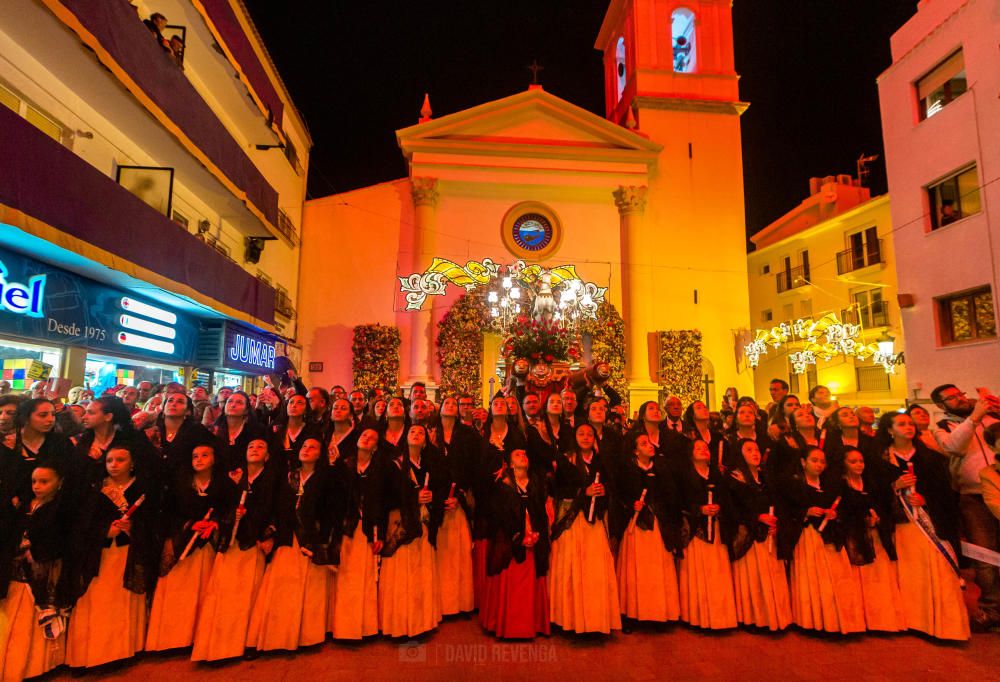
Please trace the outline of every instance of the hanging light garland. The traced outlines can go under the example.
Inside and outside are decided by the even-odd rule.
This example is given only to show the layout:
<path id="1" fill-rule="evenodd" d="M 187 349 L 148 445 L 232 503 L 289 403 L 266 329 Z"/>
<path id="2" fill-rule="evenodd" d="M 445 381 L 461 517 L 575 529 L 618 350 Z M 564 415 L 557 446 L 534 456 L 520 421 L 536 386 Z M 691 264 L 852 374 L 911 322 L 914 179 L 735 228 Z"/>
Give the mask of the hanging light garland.
<path id="1" fill-rule="evenodd" d="M 802 343 L 803 347 L 788 355 L 794 374 L 805 374 L 809 365 L 815 365 L 818 358 L 828 362 L 836 356 L 853 357 L 863 361 L 870 359 L 876 364 L 881 364 L 887 373 L 895 373 L 895 367 L 903 361 L 903 354 L 895 354 L 891 339 L 873 343 L 864 343 L 862 325 L 843 322 L 833 313 L 828 313 L 817 320 L 801 318 L 793 322 L 784 322 L 769 329 L 756 329 L 753 341 L 744 346 L 744 353 L 750 366 L 754 368 L 758 366 L 761 356 L 768 354 L 768 347 L 776 349 L 791 343 Z"/>

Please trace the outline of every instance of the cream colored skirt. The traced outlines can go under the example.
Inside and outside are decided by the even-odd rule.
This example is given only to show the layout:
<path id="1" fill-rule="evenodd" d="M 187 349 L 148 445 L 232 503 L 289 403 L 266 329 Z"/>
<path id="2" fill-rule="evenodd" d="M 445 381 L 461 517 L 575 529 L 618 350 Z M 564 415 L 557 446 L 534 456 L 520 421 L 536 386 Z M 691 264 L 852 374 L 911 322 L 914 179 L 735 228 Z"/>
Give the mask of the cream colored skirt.
<path id="1" fill-rule="evenodd" d="M 334 602 L 330 610 L 329 630 L 335 639 L 357 640 L 378 633 L 378 588 L 376 574 L 376 558 L 359 522 L 352 537 L 342 537 L 339 569 L 335 577 Z"/>
<path id="2" fill-rule="evenodd" d="M 820 534 L 812 525 L 805 527 L 794 550 L 791 566 L 791 591 L 793 619 L 796 624 L 804 628 L 845 634 L 865 631 L 865 624 L 860 582 L 854 572 L 844 549 L 837 551 L 834 546 L 825 544 Z"/>
<path id="3" fill-rule="evenodd" d="M 623 536 L 616 564 L 621 613 L 628 618 L 656 622 L 676 621 L 680 616 L 680 604 L 677 574 L 674 555 L 665 550 L 657 521 L 654 516 L 654 526 L 652 530 L 643 530 L 635 526 L 630 526 Z"/>
<path id="4" fill-rule="evenodd" d="M 621 629 L 621 610 L 615 566 L 609 546 L 606 528 L 603 522 L 587 523 L 584 514 L 580 513 L 569 528 L 552 544 L 549 575 L 549 590 L 551 621 L 565 630 L 581 633 L 590 632 L 608 633 Z"/>
<path id="5" fill-rule="evenodd" d="M 721 629 L 737 627 L 737 616 L 731 566 L 726 548 L 716 531 L 712 545 L 695 536 L 689 543 L 680 562 L 679 581 L 681 620 L 695 626 L 711 629 Z"/>
<path id="6" fill-rule="evenodd" d="M 225 553 L 217 553 L 196 630 L 191 661 L 212 661 L 242 656 L 245 650 L 248 628 L 253 605 L 265 571 L 266 564 L 264 554 L 255 546 L 243 551 L 234 542 Z"/>
<path id="7" fill-rule="evenodd" d="M 472 542 L 470 528 L 464 511 L 459 505 L 455 510 L 445 512 L 443 523 L 439 529 L 436 541 L 436 558 L 440 589 L 441 612 L 444 616 L 473 611 L 475 607 L 475 598 L 473 581 Z"/>
<path id="8" fill-rule="evenodd" d="M 159 651 L 192 646 L 198 616 L 212 569 L 216 552 L 210 545 L 206 544 L 173 567 L 168 574 L 160 579 L 157 585 L 150 614 L 145 646 L 146 651 Z"/>
<path id="9" fill-rule="evenodd" d="M 114 661 L 130 658 L 143 648 L 146 634 L 147 618 L 146 595 L 130 592 L 122 586 L 129 547 L 112 545 L 102 550 L 98 575 L 91 582 L 84 596 L 80 598 L 72 612 L 67 635 L 66 662 L 70 667 L 93 667 Z"/>
<path id="10" fill-rule="evenodd" d="M 732 567 L 737 617 L 739 623 L 768 629 L 774 631 L 785 629 L 792 621 L 792 614 L 789 587 L 784 564 L 775 554 L 768 550 L 768 541 L 755 542 L 745 556 L 732 563 Z"/>

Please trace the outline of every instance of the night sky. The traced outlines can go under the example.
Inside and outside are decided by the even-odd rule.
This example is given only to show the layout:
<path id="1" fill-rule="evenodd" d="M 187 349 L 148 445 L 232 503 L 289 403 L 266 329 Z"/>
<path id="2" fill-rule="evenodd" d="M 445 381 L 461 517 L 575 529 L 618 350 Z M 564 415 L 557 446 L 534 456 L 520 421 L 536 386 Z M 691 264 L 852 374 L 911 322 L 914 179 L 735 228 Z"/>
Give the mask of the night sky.
<path id="1" fill-rule="evenodd" d="M 313 198 L 402 177 L 407 173 L 393 131 L 417 122 L 424 92 L 429 92 L 435 118 L 524 90 L 531 80 L 526 66 L 536 59 L 544 68 L 539 77 L 547 91 L 603 116 L 602 55 L 592 48 L 609 0 L 547 0 L 380 2 L 244 0 L 314 138 L 308 194 Z M 741 75 L 740 98 L 752 104 L 742 120 L 748 234 L 752 234 L 799 203 L 807 194 L 809 177 L 854 172 L 859 154 L 883 153 L 876 78 L 891 62 L 888 38 L 916 11 L 916 0 L 734 0 L 736 68 Z M 882 159 L 874 165 L 870 185 L 875 195 L 886 190 Z"/>

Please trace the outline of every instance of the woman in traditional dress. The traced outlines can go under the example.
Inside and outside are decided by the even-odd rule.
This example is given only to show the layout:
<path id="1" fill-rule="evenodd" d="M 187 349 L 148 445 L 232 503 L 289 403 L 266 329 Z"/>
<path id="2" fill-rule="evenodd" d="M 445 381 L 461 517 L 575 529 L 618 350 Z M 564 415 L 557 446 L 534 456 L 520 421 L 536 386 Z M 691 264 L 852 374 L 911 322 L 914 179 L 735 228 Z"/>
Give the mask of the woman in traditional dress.
<path id="1" fill-rule="evenodd" d="M 380 441 L 379 452 L 388 456 L 399 448 L 405 448 L 405 435 L 407 424 L 407 418 L 405 405 L 402 399 L 398 397 L 393 397 L 387 402 L 384 423 L 380 431 Z"/>
<path id="2" fill-rule="evenodd" d="M 299 465 L 279 486 L 275 504 L 276 530 L 274 537 L 275 554 L 267 568 L 252 610 L 246 645 L 259 651 L 280 650 L 295 650 L 301 646 L 310 646 L 324 642 L 327 630 L 328 611 L 333 580 L 331 567 L 339 561 L 339 548 L 330 544 L 337 523 L 336 504 L 343 501 L 343 491 L 337 486 L 336 473 L 329 467 L 320 439 L 310 436 L 303 443 L 299 453 Z"/>
<path id="3" fill-rule="evenodd" d="M 719 470 L 711 467 L 711 453 L 707 442 L 699 440 L 692 443 L 690 465 L 681 473 L 680 490 L 690 538 L 679 565 L 680 619 L 689 624 L 708 629 L 722 629 L 736 627 L 737 616 L 730 561 L 726 544 L 731 538 L 736 511 L 729 499 Z"/>
<path id="4" fill-rule="evenodd" d="M 222 414 L 215 422 L 213 432 L 219 441 L 217 459 L 224 472 L 230 473 L 234 476 L 246 469 L 245 455 L 249 442 L 258 438 L 265 437 L 266 431 L 258 424 L 248 395 L 242 391 L 234 391 L 228 397 L 223 405 Z"/>
<path id="5" fill-rule="evenodd" d="M 843 473 L 844 482 L 842 502 L 838 507 L 845 532 L 845 548 L 861 587 L 866 629 L 894 632 L 907 629 L 895 563 L 895 549 L 892 543 L 891 508 L 888 485 L 879 485 L 885 478 L 868 469 L 864 453 L 855 447 L 842 448 L 840 469 Z M 835 413 L 833 419 L 842 412 L 852 410 L 846 407 Z"/>
<path id="6" fill-rule="evenodd" d="M 178 392 L 168 394 L 163 402 L 163 408 L 154 425 L 144 431 L 159 457 L 157 472 L 163 492 L 171 488 L 184 471 L 190 468 L 191 453 L 195 445 L 211 440 L 212 436 L 208 429 L 193 418 L 193 403 L 187 395 Z"/>
<path id="7" fill-rule="evenodd" d="M 346 500 L 343 527 L 334 531 L 341 532 L 339 569 L 335 577 L 334 602 L 330 610 L 328 628 L 334 639 L 358 640 L 378 633 L 378 568 L 381 561 L 380 554 L 386 530 L 384 506 L 384 491 L 387 466 L 391 466 L 387 457 L 378 454 L 379 435 L 374 428 L 365 428 L 358 438 L 356 452 L 338 461 L 339 477 L 343 482 Z"/>
<path id="8" fill-rule="evenodd" d="M 794 419 L 794 413 L 801 405 L 799 398 L 795 395 L 789 393 L 782 397 L 773 408 L 773 413 L 769 421 L 767 431 L 768 435 L 772 440 L 777 441 L 786 435 L 790 433 Z"/>
<path id="9" fill-rule="evenodd" d="M 223 525 L 219 548 L 205 594 L 196 630 L 192 655 L 192 661 L 211 661 L 242 656 L 245 651 L 250 616 L 265 570 L 266 558 L 273 549 L 275 495 L 284 466 L 270 464 L 268 442 L 263 438 L 256 438 L 248 443 L 246 455 L 247 468 L 236 481 L 240 501 Z"/>
<path id="10" fill-rule="evenodd" d="M 442 619 L 437 568 L 434 546 L 442 514 L 447 482 L 428 442 L 426 427 L 414 423 L 407 430 L 405 450 L 391 462 L 386 484 L 386 508 L 388 512 L 388 524 L 378 589 L 379 622 L 381 633 L 391 637 L 412 637 L 436 628 Z"/>
<path id="11" fill-rule="evenodd" d="M 332 426 L 329 437 L 328 446 L 328 461 L 331 465 L 338 459 L 344 457 L 354 457 L 358 437 L 360 433 L 356 427 L 356 419 L 352 405 L 348 399 L 338 398 L 333 401 L 331 413 Z"/>
<path id="12" fill-rule="evenodd" d="M 886 479 L 893 493 L 891 518 L 895 526 L 894 537 L 900 590 L 903 596 L 903 608 L 907 627 L 941 639 L 965 640 L 970 638 L 969 619 L 961 588 L 954 552 L 958 542 L 958 510 L 944 459 L 938 454 L 927 449 L 917 437 L 915 424 L 908 414 L 892 412 L 881 417 L 876 437 L 887 463 Z"/>
<path id="13" fill-rule="evenodd" d="M 158 566 L 154 529 L 157 507 L 148 498 L 155 497 L 157 482 L 135 462 L 133 451 L 126 445 L 112 445 L 105 454 L 105 477 L 85 495 L 79 510 L 75 544 L 78 549 L 76 573 L 79 577 L 78 589 L 84 592 L 73 611 L 67 639 L 66 663 L 72 667 L 90 668 L 114 661 L 130 658 L 144 647 L 147 622 L 147 595 L 152 593 Z"/>
<path id="14" fill-rule="evenodd" d="M 839 491 L 822 486 L 821 479 L 826 469 L 826 455 L 820 447 L 805 447 L 799 474 L 785 479 L 780 487 L 779 526 L 778 540 L 779 557 L 791 561 L 790 580 L 793 620 L 801 628 L 844 634 L 865 631 L 865 625 L 860 583 L 851 566 L 843 546 L 843 529 L 838 519 Z"/>
<path id="15" fill-rule="evenodd" d="M 472 468 L 472 486 L 474 502 L 472 534 L 473 546 L 473 577 L 475 605 L 482 613 L 484 596 L 487 579 L 487 561 L 489 545 L 496 532 L 490 512 L 491 504 L 490 498 L 494 489 L 493 485 L 509 461 L 510 454 L 517 449 L 526 449 L 527 443 L 521 432 L 509 423 L 508 414 L 509 403 L 499 391 L 492 399 L 487 415 L 480 451 Z"/>
<path id="16" fill-rule="evenodd" d="M 742 440 L 737 443 L 742 459 L 729 474 L 726 480 L 729 496 L 734 508 L 737 527 L 729 543 L 733 575 L 737 617 L 739 623 L 776 631 L 785 629 L 792 621 L 791 603 L 784 563 L 777 558 L 776 537 L 778 520 L 775 515 L 776 495 L 761 471 L 761 455 L 757 442 L 750 440 Z"/>
<path id="17" fill-rule="evenodd" d="M 827 460 L 830 465 L 825 475 L 827 479 L 832 481 L 843 477 L 847 474 L 843 467 L 845 459 L 844 454 L 850 449 L 857 449 L 864 455 L 866 464 L 871 464 L 880 458 L 872 436 L 860 431 L 860 421 L 852 408 L 848 407 L 840 407 L 825 422 L 826 437 L 822 446 L 827 455 Z"/>
<path id="18" fill-rule="evenodd" d="M 602 456 L 595 451 L 596 433 L 592 425 L 586 423 L 576 426 L 574 447 L 557 458 L 552 497 L 555 508 L 555 518 L 552 528 L 552 555 L 549 576 L 549 588 L 552 622 L 567 631 L 608 633 L 621 629 L 620 604 L 606 521 L 610 472 Z"/>
<path id="19" fill-rule="evenodd" d="M 527 452 L 532 468 L 532 474 L 546 476 L 552 473 L 554 462 L 561 449 L 561 442 L 565 441 L 564 433 L 569 431 L 569 427 L 563 425 L 563 402 L 559 393 L 554 391 L 546 398 L 544 418 L 536 425 L 529 425 L 527 432 Z"/>
<path id="20" fill-rule="evenodd" d="M 440 416 L 431 432 L 435 439 L 445 479 L 449 486 L 444 502 L 443 519 L 438 533 L 435 553 L 439 578 L 442 616 L 471 612 L 475 608 L 473 575 L 471 530 L 469 520 L 467 495 L 471 485 L 471 457 L 478 442 L 460 423 L 458 417 L 458 403 L 456 398 L 448 397 L 442 402 Z"/>
<path id="21" fill-rule="evenodd" d="M 29 475 L 30 492 L 19 501 L 12 537 L 13 542 L 4 547 L 0 558 L 11 581 L 6 585 L 0 584 L 6 597 L 0 604 L 0 679 L 18 682 L 25 678 L 41 675 L 62 664 L 65 654 L 65 612 L 73 601 L 62 577 L 69 533 L 61 497 L 63 478 L 56 461 L 36 461 Z"/>
<path id="22" fill-rule="evenodd" d="M 628 524 L 615 533 L 621 538 L 616 568 L 621 612 L 625 619 L 660 622 L 675 621 L 681 616 L 675 556 L 680 540 L 680 505 L 675 483 L 666 461 L 661 457 L 655 457 L 655 449 L 646 432 L 630 434 L 625 446 L 628 457 L 616 486 L 615 502 L 622 507 L 621 517 Z"/>
<path id="23" fill-rule="evenodd" d="M 792 416 L 791 427 L 788 433 L 779 438 L 767 462 L 766 468 L 769 475 L 782 478 L 796 475 L 800 470 L 800 463 L 811 448 L 824 448 L 826 435 L 824 431 L 820 431 L 816 425 L 816 418 L 810 405 L 803 405 L 796 409 Z"/>
<path id="24" fill-rule="evenodd" d="M 71 475 L 76 479 L 73 483 L 82 495 L 90 488 L 100 488 L 107 475 L 106 456 L 112 447 L 123 446 L 129 450 L 131 459 L 145 472 L 145 476 L 154 476 L 158 464 L 156 455 L 146 436 L 134 428 L 128 408 L 120 398 L 112 396 L 104 396 L 91 401 L 87 406 L 83 422 L 86 430 L 72 439 L 74 450 Z"/>
<path id="25" fill-rule="evenodd" d="M 17 407 L 14 420 L 15 438 L 9 476 L 12 481 L 9 488 L 17 502 L 25 502 L 32 497 L 31 474 L 37 463 L 43 461 L 56 464 L 64 478 L 71 472 L 70 452 L 71 446 L 68 440 L 54 429 L 56 423 L 53 402 L 44 398 L 34 398 L 21 402 Z"/>
<path id="26" fill-rule="evenodd" d="M 166 539 L 163 545 L 159 580 L 154 594 L 145 646 L 146 651 L 160 651 L 190 646 L 193 642 L 196 624 L 213 566 L 216 550 L 220 543 L 219 524 L 231 515 L 238 501 L 236 486 L 216 461 L 214 443 L 196 445 L 191 455 L 191 468 L 184 472 L 165 505 L 166 513 L 162 523 L 162 532 Z"/>
<path id="27" fill-rule="evenodd" d="M 272 432 L 270 442 L 272 457 L 272 462 L 283 475 L 297 468 L 299 463 L 298 458 L 304 440 L 309 437 L 318 438 L 318 427 L 306 421 L 306 413 L 309 406 L 304 395 L 294 393 L 285 403 L 284 415 L 278 418 L 271 428 Z"/>
<path id="28" fill-rule="evenodd" d="M 708 443 L 712 458 L 710 463 L 713 468 L 728 468 L 739 463 L 740 457 L 734 457 L 732 463 L 725 462 L 725 440 L 722 433 L 711 427 L 711 412 L 704 401 L 696 400 L 685 409 L 683 416 L 684 433 L 693 440 L 702 440 Z"/>
<path id="29" fill-rule="evenodd" d="M 490 545 L 487 569 L 488 575 L 481 620 L 484 628 L 500 638 L 533 639 L 537 634 L 549 635 L 550 629 L 550 610 L 546 577 L 550 550 L 544 478 L 530 475 L 530 462 L 525 449 L 515 449 L 510 456 L 510 466 L 505 468 L 503 475 L 494 485 L 494 492 L 489 496 L 496 533 Z"/>

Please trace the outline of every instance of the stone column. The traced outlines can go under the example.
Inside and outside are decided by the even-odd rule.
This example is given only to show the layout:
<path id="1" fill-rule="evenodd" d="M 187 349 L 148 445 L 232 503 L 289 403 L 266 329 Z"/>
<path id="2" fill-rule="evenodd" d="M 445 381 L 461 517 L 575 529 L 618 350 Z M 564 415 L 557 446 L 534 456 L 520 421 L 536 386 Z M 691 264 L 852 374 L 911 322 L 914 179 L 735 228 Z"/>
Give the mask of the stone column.
<path id="1" fill-rule="evenodd" d="M 656 295 L 650 275 L 650 262 L 652 254 L 643 251 L 641 232 L 646 201 L 647 186 L 621 186 L 612 193 L 620 215 L 622 270 L 622 314 L 626 329 L 626 371 L 630 388 L 630 409 L 634 412 L 644 400 L 657 400 L 658 387 L 651 381 L 648 347 L 648 333 L 653 330 L 649 314 L 652 298 Z"/>
<path id="2" fill-rule="evenodd" d="M 437 178 L 425 177 L 411 177 L 412 198 L 414 206 L 414 223 L 412 265 L 411 272 L 423 272 L 433 259 L 436 239 L 436 208 L 439 197 Z M 410 362 L 408 383 L 421 382 L 432 383 L 432 363 L 431 352 L 433 333 L 433 307 L 437 297 L 431 296 L 420 311 L 411 314 Z"/>

